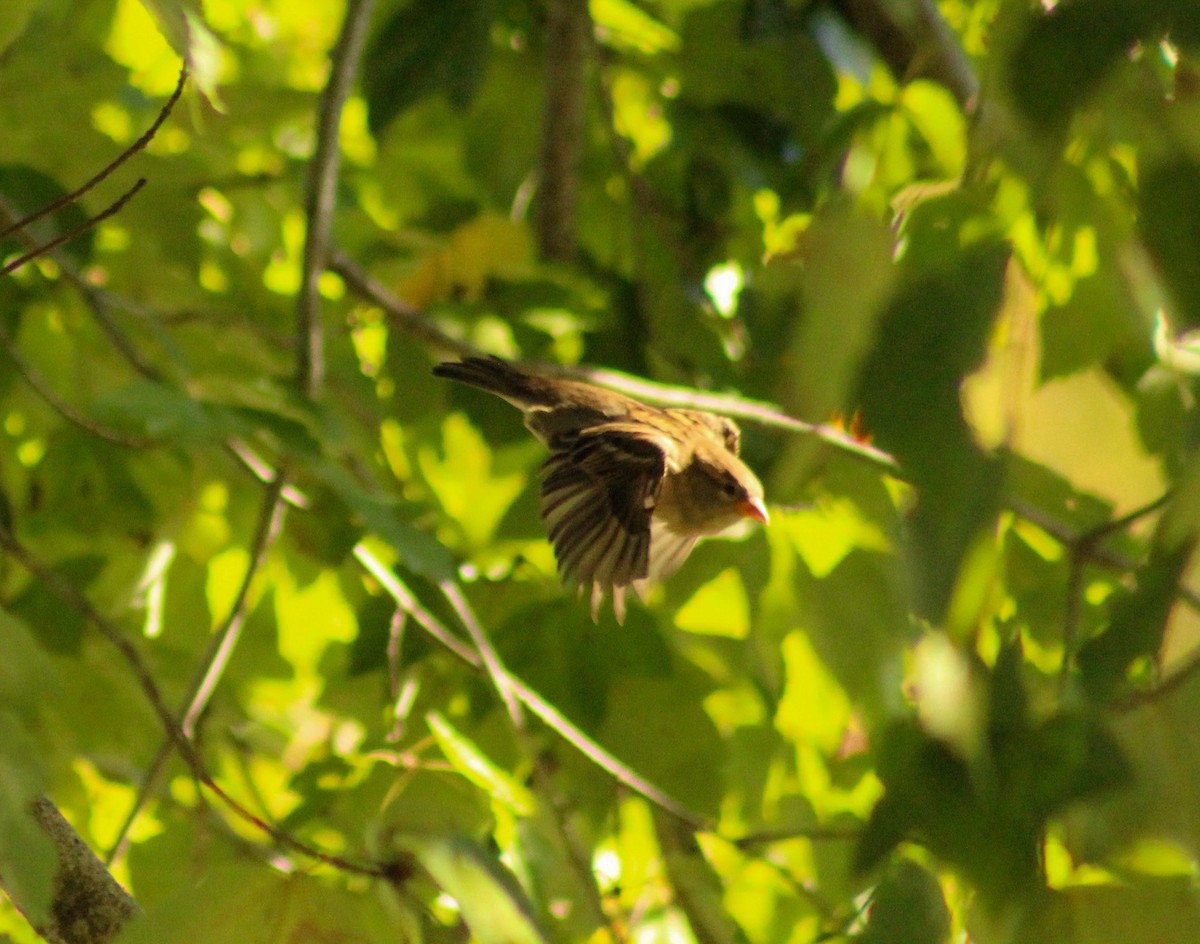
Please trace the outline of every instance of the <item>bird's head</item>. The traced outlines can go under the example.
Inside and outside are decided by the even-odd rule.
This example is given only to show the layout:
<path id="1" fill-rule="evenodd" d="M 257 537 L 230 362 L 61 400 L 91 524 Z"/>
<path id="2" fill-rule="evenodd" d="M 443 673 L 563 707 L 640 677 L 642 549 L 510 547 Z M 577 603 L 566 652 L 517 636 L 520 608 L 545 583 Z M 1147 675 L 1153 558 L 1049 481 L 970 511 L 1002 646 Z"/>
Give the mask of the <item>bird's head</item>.
<path id="1" fill-rule="evenodd" d="M 679 506 L 684 527 L 695 534 L 717 534 L 748 518 L 766 524 L 769 518 L 765 504 L 763 486 L 753 472 L 737 457 L 724 451 L 713 456 L 697 455 L 680 482 Z"/>

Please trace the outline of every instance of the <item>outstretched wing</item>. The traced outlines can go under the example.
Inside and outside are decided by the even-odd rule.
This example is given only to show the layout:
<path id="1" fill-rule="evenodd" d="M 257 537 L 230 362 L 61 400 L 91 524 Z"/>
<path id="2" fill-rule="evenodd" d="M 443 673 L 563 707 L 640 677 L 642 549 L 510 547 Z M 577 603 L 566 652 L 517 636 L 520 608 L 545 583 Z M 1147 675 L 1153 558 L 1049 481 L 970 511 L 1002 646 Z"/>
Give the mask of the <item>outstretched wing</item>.
<path id="1" fill-rule="evenodd" d="M 671 442 L 655 430 L 633 423 L 609 423 L 583 431 L 568 447 L 554 452 L 543 466 L 541 513 L 554 548 L 562 580 L 591 590 L 592 616 L 596 619 L 605 591 L 612 589 L 615 614 L 623 620 L 626 588 L 651 574 L 651 521 L 667 465 Z"/>

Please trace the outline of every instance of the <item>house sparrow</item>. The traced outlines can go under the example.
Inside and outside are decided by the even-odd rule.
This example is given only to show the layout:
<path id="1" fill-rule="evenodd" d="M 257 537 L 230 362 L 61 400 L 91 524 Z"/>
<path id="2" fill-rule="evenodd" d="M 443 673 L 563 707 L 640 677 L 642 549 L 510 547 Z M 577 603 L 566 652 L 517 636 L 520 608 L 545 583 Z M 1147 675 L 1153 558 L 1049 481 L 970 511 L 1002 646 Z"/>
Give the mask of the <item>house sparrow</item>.
<path id="1" fill-rule="evenodd" d="M 539 376 L 494 357 L 471 357 L 459 362 L 445 362 L 433 367 L 433 374 L 492 392 L 522 410 L 526 427 L 552 451 L 541 470 L 541 511 L 564 583 L 590 590 L 592 619 L 597 620 L 606 589 L 611 590 L 615 617 L 623 623 L 629 586 L 641 595 L 649 581 L 664 579 L 676 571 L 700 538 L 722 532 L 744 518 L 768 522 L 761 482 L 738 457 L 739 430 L 731 420 L 701 411 L 659 408 L 582 382 Z"/>

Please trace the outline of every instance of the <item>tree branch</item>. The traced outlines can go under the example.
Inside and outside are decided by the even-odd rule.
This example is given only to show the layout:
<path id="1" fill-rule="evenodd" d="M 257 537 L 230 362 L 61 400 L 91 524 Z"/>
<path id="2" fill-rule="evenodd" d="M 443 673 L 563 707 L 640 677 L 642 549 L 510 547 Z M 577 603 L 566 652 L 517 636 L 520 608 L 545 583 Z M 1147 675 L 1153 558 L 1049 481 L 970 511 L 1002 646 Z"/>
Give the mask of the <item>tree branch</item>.
<path id="1" fill-rule="evenodd" d="M 141 178 L 115 201 L 99 213 L 87 219 L 73 229 L 45 243 L 38 244 L 31 250 L 8 263 L 0 269 L 0 276 L 10 274 L 32 260 L 49 253 L 61 246 L 72 241 L 101 222 L 117 214 L 146 184 L 146 178 Z"/>
<path id="2" fill-rule="evenodd" d="M 0 525 L 0 548 L 43 583 L 53 596 L 82 616 L 115 648 L 134 674 L 136 681 L 156 716 L 195 779 L 215 796 L 238 817 L 271 838 L 281 847 L 350 873 L 377 876 L 384 872 L 378 867 L 360 864 L 309 846 L 250 811 L 215 781 L 191 742 L 183 733 L 146 663 L 137 649 L 116 626 L 100 613 L 77 587 L 39 559 L 6 528 Z"/>
<path id="3" fill-rule="evenodd" d="M 900 469 L 894 457 L 834 426 L 808 423 L 790 416 L 773 404 L 729 395 L 708 393 L 650 381 L 612 370 L 581 365 L 573 367 L 538 361 L 524 364 L 544 374 L 589 382 L 657 405 L 705 410 L 756 423 L 765 427 L 814 436 L 830 446 L 873 465 L 892 475 L 900 475 Z M 428 320 L 424 313 L 399 298 L 342 252 L 334 251 L 330 258 L 330 269 L 343 277 L 351 291 L 381 308 L 390 318 L 392 324 L 438 352 L 463 357 L 480 356 L 486 353 L 466 342 L 452 337 Z"/>
<path id="4" fill-rule="evenodd" d="M 340 162 L 339 131 L 342 112 L 358 67 L 375 0 L 349 0 L 339 37 L 331 57 L 331 72 L 321 97 L 314 156 L 311 162 L 306 209 L 306 228 L 301 285 L 297 301 L 297 384 L 310 399 L 319 399 L 324 383 L 324 338 L 319 281 L 326 267 Z"/>
<path id="5" fill-rule="evenodd" d="M 595 764 L 644 798 L 688 823 L 693 830 L 708 831 L 713 827 L 707 819 L 690 810 L 677 800 L 630 768 L 589 737 L 523 681 L 502 666 L 495 664 L 491 671 L 500 673 L 506 688 L 530 711 Z M 354 548 L 354 555 L 364 569 L 376 579 L 398 606 L 405 610 L 429 634 L 463 661 L 477 670 L 485 668 L 482 657 L 453 634 L 432 614 L 420 604 L 401 579 L 362 543 Z"/>
<path id="6" fill-rule="evenodd" d="M 249 592 L 281 530 L 286 503 L 283 497 L 286 477 L 280 472 L 266 491 L 250 550 L 249 563 L 230 611 L 220 630 L 214 635 L 176 715 L 181 735 L 190 740 L 194 738 L 197 722 L 207 707 L 240 639 L 249 607 Z M 127 815 L 106 858 L 110 864 L 122 856 L 127 846 L 131 828 L 151 797 L 157 794 L 169 760 L 173 752 L 174 740 L 168 732 L 144 775 L 135 801 Z"/>
<path id="7" fill-rule="evenodd" d="M 170 114 L 181 95 L 188 76 L 187 67 L 185 63 L 181 68 L 176 87 L 150 126 L 135 142 L 125 149 L 112 161 L 77 189 L 50 203 L 23 218 L 10 222 L 4 229 L 0 230 L 0 238 L 16 231 L 23 230 L 39 219 L 77 200 L 109 176 L 126 161 L 146 147 Z M 132 192 L 125 197 L 132 196 Z"/>
<path id="8" fill-rule="evenodd" d="M 108 944 L 139 909 L 136 902 L 114 878 L 48 798 L 40 797 L 32 803 L 29 813 L 52 842 L 57 853 L 58 865 L 48 923 L 35 929 L 39 935 L 53 944 Z M 19 909 L 23 902 L 13 901 Z"/>
<path id="9" fill-rule="evenodd" d="M 543 260 L 560 262 L 572 260 L 576 253 L 576 212 L 586 113 L 586 77 L 592 25 L 587 0 L 548 0 L 546 38 L 545 107 L 544 111 L 539 193 L 537 200 L 537 225 L 539 247 Z"/>
<path id="10" fill-rule="evenodd" d="M 954 97 L 965 113 L 971 114 L 978 108 L 980 87 L 972 66 L 953 33 L 942 17 L 933 0 L 834 0 L 834 5 L 857 32 L 867 39 L 898 79 L 927 78 L 945 87 Z"/>
<path id="11" fill-rule="evenodd" d="M 141 449 L 156 445 L 156 440 L 129 434 L 113 429 L 95 421 L 59 395 L 44 374 L 24 357 L 6 325 L 0 320 L 0 340 L 8 356 L 30 389 L 65 420 L 97 438 L 126 448 Z"/>

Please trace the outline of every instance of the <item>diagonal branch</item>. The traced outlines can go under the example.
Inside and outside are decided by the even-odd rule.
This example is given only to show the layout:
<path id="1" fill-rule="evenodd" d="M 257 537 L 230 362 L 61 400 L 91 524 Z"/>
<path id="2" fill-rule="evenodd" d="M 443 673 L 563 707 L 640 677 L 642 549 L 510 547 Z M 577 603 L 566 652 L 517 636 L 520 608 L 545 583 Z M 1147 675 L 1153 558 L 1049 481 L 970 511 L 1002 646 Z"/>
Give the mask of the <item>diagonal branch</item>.
<path id="1" fill-rule="evenodd" d="M 650 381 L 617 371 L 581 365 L 572 367 L 538 361 L 525 365 L 547 375 L 590 382 L 662 406 L 701 409 L 756 423 L 765 427 L 814 436 L 825 443 L 894 475 L 902 474 L 894 457 L 832 425 L 808 423 L 788 415 L 774 404 L 729 395 L 708 393 Z M 384 311 L 394 325 L 438 352 L 463 357 L 480 356 L 486 353 L 468 343 L 452 337 L 431 322 L 423 312 L 398 297 L 346 255 L 336 251 L 330 256 L 330 268 L 344 279 L 351 290 Z"/>
<path id="2" fill-rule="evenodd" d="M 218 784 L 209 772 L 192 743 L 184 734 L 140 652 L 118 627 L 97 610 L 79 588 L 37 557 L 5 527 L 0 526 L 0 548 L 43 584 L 50 593 L 92 625 L 126 662 L 145 698 L 197 782 L 213 794 L 236 816 L 271 838 L 281 847 L 349 873 L 376 876 L 383 874 L 381 868 L 360 864 L 309 846 L 255 814 Z"/>
<path id="3" fill-rule="evenodd" d="M 281 530 L 286 504 L 284 497 L 285 477 L 280 472 L 267 489 L 251 546 L 248 565 L 229 613 L 221 628 L 214 636 L 195 676 L 189 687 L 177 716 L 180 733 L 190 741 L 195 737 L 196 724 L 208 705 L 240 639 L 248 613 L 250 590 Z M 149 800 L 157 794 L 174 748 L 174 740 L 168 733 L 143 777 L 138 794 L 120 829 L 107 857 L 109 864 L 121 857 L 127 847 L 131 828 Z"/>
<path id="4" fill-rule="evenodd" d="M 126 148 L 112 161 L 77 189 L 24 217 L 12 222 L 0 231 L 0 238 L 16 231 L 25 229 L 34 222 L 77 200 L 109 176 L 124 163 L 146 147 L 170 114 L 181 95 L 188 76 L 186 63 L 181 68 L 176 87 L 148 129 L 132 144 Z"/>
<path id="5" fill-rule="evenodd" d="M 126 448 L 139 449 L 147 448 L 156 444 L 156 440 L 126 433 L 97 422 L 62 397 L 55 391 L 48 378 L 22 354 L 6 325 L 0 320 L 0 343 L 29 388 L 65 420 L 97 438 Z"/>
<path id="6" fill-rule="evenodd" d="M 119 212 L 146 184 L 146 178 L 140 178 L 137 182 L 115 201 L 99 213 L 87 219 L 73 229 L 45 243 L 39 244 L 29 251 L 6 264 L 0 271 L 0 276 L 10 274 L 34 259 L 51 252 L 61 246 L 74 240 L 90 229 Z"/>
<path id="7" fill-rule="evenodd" d="M 641 796 L 684 821 L 695 831 L 710 831 L 713 825 L 706 818 L 690 810 L 669 794 L 637 773 L 588 736 L 522 680 L 496 662 L 489 670 L 500 675 L 502 685 L 531 712 L 596 765 Z M 437 618 L 421 605 L 401 579 L 362 543 L 354 548 L 354 555 L 362 567 L 376 579 L 398 606 L 405 610 L 424 630 L 464 662 L 476 669 L 484 669 L 484 658 L 449 631 Z"/>

